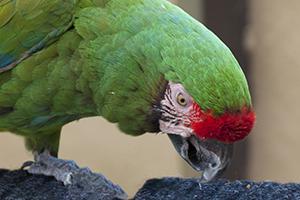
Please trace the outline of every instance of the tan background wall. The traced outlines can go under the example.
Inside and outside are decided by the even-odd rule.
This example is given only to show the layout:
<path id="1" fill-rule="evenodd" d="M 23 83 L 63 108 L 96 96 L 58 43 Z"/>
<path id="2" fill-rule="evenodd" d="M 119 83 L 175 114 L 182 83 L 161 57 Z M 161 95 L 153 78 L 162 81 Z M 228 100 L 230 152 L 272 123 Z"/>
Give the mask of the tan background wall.
<path id="1" fill-rule="evenodd" d="M 96 172 L 100 172 L 110 179 L 114 182 L 119 184 L 130 194 L 134 194 L 144 181 L 152 177 L 173 176 L 184 176 L 181 172 L 181 166 L 186 165 L 178 156 L 166 136 L 162 135 L 147 134 L 140 137 L 132 137 L 121 133 L 115 125 L 109 123 L 101 118 L 95 117 L 93 118 L 83 119 L 78 122 L 74 122 L 65 126 L 62 133 L 61 147 L 59 155 L 61 158 L 74 160 L 82 167 L 87 166 Z M 31 153 L 25 151 L 22 138 L 11 134 L 0 133 L 0 164 L 1 168 L 8 168 L 12 169 L 20 167 L 23 161 L 32 159 Z"/>
<path id="2" fill-rule="evenodd" d="M 101 118 L 94 117 L 94 118 L 83 119 L 78 122 L 74 122 L 64 127 L 61 142 L 59 156 L 62 158 L 75 160 L 81 166 L 87 166 L 96 172 L 100 172 L 114 182 L 120 184 L 125 191 L 130 195 L 134 194 L 142 185 L 147 179 L 156 177 L 169 176 L 185 176 L 187 169 L 192 170 L 178 155 L 169 140 L 165 135 L 146 134 L 139 137 L 133 137 L 121 133 L 115 125 L 108 122 Z M 20 167 L 23 162 L 32 159 L 32 155 L 25 150 L 22 138 L 12 134 L 0 133 L 0 168 L 5 168 L 14 169 Z M 200 16 L 199 8 L 200 0 L 192 0 L 187 4 L 183 4 L 185 9 L 197 18 Z"/>
<path id="3" fill-rule="evenodd" d="M 299 170 L 300 160 L 300 104 L 300 19 L 300 0 L 294 0 L 287 1 L 279 0 L 249 0 L 251 12 L 248 43 L 250 49 L 252 53 L 252 65 L 249 67 L 252 72 L 252 80 L 254 93 L 255 105 L 257 113 L 257 122 L 255 130 L 250 137 L 251 144 L 249 177 L 260 180 L 267 179 L 281 181 L 300 181 L 300 174 Z"/>

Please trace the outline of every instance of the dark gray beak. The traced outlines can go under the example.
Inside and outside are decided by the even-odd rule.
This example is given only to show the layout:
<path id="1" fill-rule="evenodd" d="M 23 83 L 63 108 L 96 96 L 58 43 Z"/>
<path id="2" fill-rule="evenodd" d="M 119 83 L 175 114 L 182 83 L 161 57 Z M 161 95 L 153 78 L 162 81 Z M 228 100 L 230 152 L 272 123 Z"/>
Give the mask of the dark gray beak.
<path id="1" fill-rule="evenodd" d="M 229 163 L 230 163 L 233 151 L 233 144 L 226 144 L 213 140 L 201 140 L 194 136 L 192 136 L 185 138 L 181 136 L 173 134 L 168 134 L 168 135 L 174 146 L 176 150 L 185 161 L 192 167 L 197 171 L 202 172 L 202 181 L 210 181 L 222 174 L 222 173 L 226 168 Z"/>

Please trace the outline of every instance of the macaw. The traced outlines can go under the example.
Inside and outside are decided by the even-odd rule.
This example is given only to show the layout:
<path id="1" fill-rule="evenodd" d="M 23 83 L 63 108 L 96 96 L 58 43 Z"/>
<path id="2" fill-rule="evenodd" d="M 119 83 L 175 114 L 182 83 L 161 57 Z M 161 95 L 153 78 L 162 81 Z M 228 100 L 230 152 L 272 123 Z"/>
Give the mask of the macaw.
<path id="1" fill-rule="evenodd" d="M 22 0 L 1 0 L 0 5 L 0 131 L 8 131 L 24 137 L 27 149 L 35 153 L 35 162 L 30 164 L 28 171 L 32 173 L 53 175 L 59 180 L 69 184 L 70 176 L 66 176 L 66 172 L 59 169 L 60 163 L 71 163 L 57 158 L 61 129 L 66 123 L 90 116 L 101 116 L 110 122 L 117 123 L 121 131 L 127 134 L 136 136 L 144 134 L 161 132 L 168 135 L 179 154 L 195 169 L 202 172 L 203 179 L 209 181 L 227 166 L 231 157 L 233 143 L 246 137 L 254 126 L 255 118 L 247 81 L 237 61 L 227 46 L 213 33 L 178 7 L 165 0 Z M 37 165 L 33 163 L 43 163 L 43 169 Z"/>

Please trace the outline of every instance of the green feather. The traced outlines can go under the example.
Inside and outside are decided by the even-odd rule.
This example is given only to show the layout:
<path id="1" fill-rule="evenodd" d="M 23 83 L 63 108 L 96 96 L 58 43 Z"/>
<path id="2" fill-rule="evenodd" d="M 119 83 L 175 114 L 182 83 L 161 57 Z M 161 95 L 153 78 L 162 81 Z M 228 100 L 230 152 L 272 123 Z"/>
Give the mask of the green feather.
<path id="1" fill-rule="evenodd" d="M 13 57 L 16 64 L 12 70 L 0 73 L 0 130 L 7 130 L 25 136 L 29 150 L 40 151 L 47 148 L 54 152 L 58 151 L 59 132 L 62 126 L 71 121 L 89 116 L 102 116 L 108 120 L 119 124 L 120 129 L 126 133 L 134 135 L 158 131 L 157 126 L 151 117 L 154 105 L 158 103 L 167 81 L 180 82 L 203 110 L 210 110 L 217 115 L 238 110 L 245 106 L 251 108 L 251 101 L 246 79 L 230 50 L 210 31 L 179 8 L 164 0 L 84 0 L 50 1 L 42 0 L 36 1 L 6 0 L 0 6 L 0 58 L 0 63 L 7 64 Z M 30 52 L 23 60 L 22 54 Z"/>

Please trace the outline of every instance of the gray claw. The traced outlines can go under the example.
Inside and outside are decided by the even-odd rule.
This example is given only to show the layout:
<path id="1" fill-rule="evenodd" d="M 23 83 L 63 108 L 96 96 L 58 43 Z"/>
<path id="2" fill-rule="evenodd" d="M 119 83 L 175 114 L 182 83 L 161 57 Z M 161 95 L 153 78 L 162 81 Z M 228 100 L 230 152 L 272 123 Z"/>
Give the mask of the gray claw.
<path id="1" fill-rule="evenodd" d="M 93 195 L 97 195 L 97 199 L 128 199 L 126 194 L 120 186 L 114 184 L 110 181 L 100 174 L 94 173 L 88 168 L 80 168 L 74 161 L 70 160 L 64 160 L 51 156 L 48 152 L 44 152 L 41 154 L 35 154 L 35 163 L 34 161 L 27 170 L 30 174 L 37 174 L 49 176 L 54 176 L 56 180 L 62 182 L 69 187 L 77 187 L 79 186 L 85 189 L 85 191 L 89 191 Z"/>
<path id="2" fill-rule="evenodd" d="M 57 180 L 63 182 L 65 186 L 66 185 L 72 184 L 72 172 L 75 171 L 79 170 L 79 168 L 74 161 L 65 160 L 59 159 L 50 155 L 49 152 L 45 151 L 44 153 L 38 154 L 35 155 L 35 162 L 32 163 L 27 170 L 29 173 L 34 174 L 40 174 L 48 176 L 54 176 Z"/>

